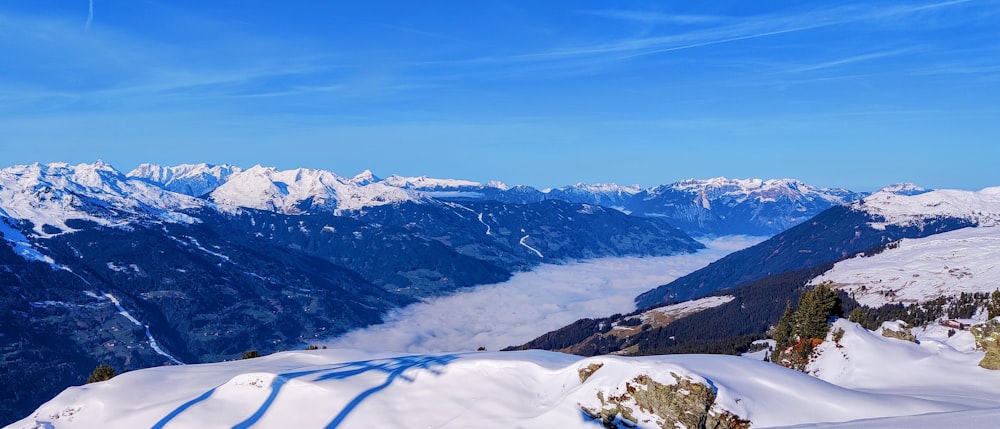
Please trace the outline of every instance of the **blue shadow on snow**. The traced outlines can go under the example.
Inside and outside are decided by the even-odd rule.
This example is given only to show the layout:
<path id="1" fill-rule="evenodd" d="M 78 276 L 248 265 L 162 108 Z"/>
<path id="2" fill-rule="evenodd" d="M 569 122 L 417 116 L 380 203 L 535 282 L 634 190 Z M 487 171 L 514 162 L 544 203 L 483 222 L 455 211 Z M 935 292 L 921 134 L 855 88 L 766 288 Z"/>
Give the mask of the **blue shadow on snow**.
<path id="1" fill-rule="evenodd" d="M 327 368 L 278 374 L 271 386 L 271 392 L 262 405 L 247 419 L 233 426 L 233 429 L 248 429 L 259 421 L 273 404 L 281 390 L 288 381 L 298 378 L 314 375 L 319 375 L 312 381 L 319 382 L 330 380 L 342 380 L 371 371 L 386 373 L 386 380 L 381 384 L 366 390 L 351 400 L 325 427 L 331 429 L 338 428 L 354 409 L 370 396 L 388 387 L 398 378 L 408 381 L 413 381 L 404 375 L 405 371 L 413 369 L 424 369 L 436 374 L 441 374 L 435 367 L 444 366 L 457 359 L 459 355 L 446 355 L 434 356 L 418 355 L 352 362 L 333 365 Z M 181 405 L 151 427 L 154 429 L 163 429 L 165 425 L 193 406 L 210 398 L 218 386 Z"/>

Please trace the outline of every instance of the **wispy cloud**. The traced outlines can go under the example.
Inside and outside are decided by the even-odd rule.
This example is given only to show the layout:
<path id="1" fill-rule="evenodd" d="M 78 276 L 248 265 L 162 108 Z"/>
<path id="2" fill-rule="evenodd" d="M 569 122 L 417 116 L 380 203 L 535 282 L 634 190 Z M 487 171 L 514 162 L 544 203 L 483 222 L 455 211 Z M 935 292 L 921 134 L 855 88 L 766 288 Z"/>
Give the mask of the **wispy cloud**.
<path id="1" fill-rule="evenodd" d="M 658 12 L 635 10 L 587 10 L 579 12 L 585 14 L 618 20 L 646 23 L 695 24 L 715 23 L 731 19 L 727 17 L 709 15 L 667 14 Z"/>
<path id="2" fill-rule="evenodd" d="M 815 71 L 826 69 L 839 67 L 853 64 L 906 54 L 916 51 L 914 49 L 897 49 L 852 56 L 802 67 L 792 69 L 788 71 L 796 73 Z"/>
<path id="3" fill-rule="evenodd" d="M 93 0 L 89 0 L 88 16 L 86 22 L 85 26 L 85 30 L 89 31 L 94 17 L 94 4 Z"/>
<path id="4" fill-rule="evenodd" d="M 615 60 L 659 53 L 691 49 L 810 30 L 857 22 L 876 22 L 880 20 L 897 19 L 905 16 L 966 3 L 972 0 L 955 0 L 946 2 L 900 5 L 888 7 L 859 6 L 855 5 L 832 7 L 791 14 L 767 15 L 730 20 L 718 21 L 718 25 L 700 26 L 696 29 L 661 36 L 632 38 L 603 43 L 568 47 L 511 57 L 507 60 L 530 61 L 555 60 L 585 56 L 612 56 Z M 691 17 L 664 15 L 638 11 L 606 11 L 609 16 L 645 21 L 660 19 L 691 22 L 712 22 L 710 17 Z"/>
<path id="5" fill-rule="evenodd" d="M 137 102 L 149 106 L 165 103 L 202 100 L 211 98 L 260 96 L 265 97 L 332 94 L 349 83 L 345 76 L 359 67 L 334 54 L 305 49 L 289 49 L 277 43 L 260 43 L 261 46 L 281 46 L 279 52 L 261 52 L 259 56 L 243 56 L 231 53 L 254 44 L 252 39 L 225 37 L 211 43 L 184 46 L 165 43 L 111 27 L 91 28 L 93 17 L 93 1 L 91 1 L 87 24 L 82 31 L 72 20 L 43 16 L 0 14 L 0 31 L 13 36 L 6 41 L 0 40 L 0 47 L 8 59 L 0 61 L 11 77 L 0 81 L 0 93 L 6 94 L 0 108 L 15 101 L 23 106 L 44 105 L 46 110 L 83 101 L 109 109 L 123 103 L 134 106 Z M 21 108 L 19 114 L 32 110 Z"/>

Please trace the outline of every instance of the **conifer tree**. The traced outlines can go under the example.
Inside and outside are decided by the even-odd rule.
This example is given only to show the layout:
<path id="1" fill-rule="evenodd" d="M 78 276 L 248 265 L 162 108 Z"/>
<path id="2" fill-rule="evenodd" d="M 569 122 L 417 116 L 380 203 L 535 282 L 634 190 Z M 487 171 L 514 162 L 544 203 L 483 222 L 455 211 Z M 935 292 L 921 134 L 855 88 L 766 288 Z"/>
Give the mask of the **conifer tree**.
<path id="1" fill-rule="evenodd" d="M 109 380 L 117 375 L 114 369 L 109 365 L 105 364 L 101 364 L 96 367 L 92 373 L 88 376 L 87 381 L 88 384 L 91 383 Z"/>
<path id="2" fill-rule="evenodd" d="M 782 349 L 788 346 L 792 340 L 793 318 L 794 313 L 792 309 L 791 301 L 787 299 L 785 311 L 775 328 L 772 337 L 775 341 L 778 349 Z"/>
<path id="3" fill-rule="evenodd" d="M 852 322 L 857 323 L 862 325 L 866 325 L 866 316 L 864 312 L 861 307 L 857 307 L 849 313 L 848 319 Z"/>
<path id="4" fill-rule="evenodd" d="M 810 290 L 803 293 L 800 299 L 798 307 L 793 318 L 794 322 L 793 333 L 801 339 L 814 338 L 824 339 L 829 330 L 828 318 L 840 312 L 840 300 L 836 293 L 825 283 L 817 286 Z"/>
<path id="5" fill-rule="evenodd" d="M 994 291 L 991 295 L 990 300 L 987 306 L 988 317 L 991 319 L 1000 316 L 1000 289 Z"/>

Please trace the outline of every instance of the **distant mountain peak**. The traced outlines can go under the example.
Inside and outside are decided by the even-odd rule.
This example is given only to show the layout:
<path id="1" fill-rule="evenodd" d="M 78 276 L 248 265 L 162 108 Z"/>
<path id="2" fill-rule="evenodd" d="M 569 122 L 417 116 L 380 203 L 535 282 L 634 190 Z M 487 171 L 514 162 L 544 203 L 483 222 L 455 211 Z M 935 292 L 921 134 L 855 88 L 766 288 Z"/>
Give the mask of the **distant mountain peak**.
<path id="1" fill-rule="evenodd" d="M 225 182 L 233 174 L 241 172 L 242 168 L 226 164 L 216 165 L 204 163 L 192 164 L 181 164 L 173 166 L 165 166 L 148 163 L 143 163 L 128 173 L 127 177 L 138 179 L 161 186 L 170 191 L 197 197 L 207 194 Z"/>
<path id="2" fill-rule="evenodd" d="M 487 183 L 488 188 L 489 187 L 496 188 L 502 190 L 507 190 L 511 188 L 505 183 L 501 181 L 492 180 Z"/>
<path id="3" fill-rule="evenodd" d="M 351 177 L 351 182 L 361 186 L 367 185 L 378 182 L 382 182 L 382 179 L 378 177 L 369 169 L 364 170 L 352 178 Z"/>
<path id="4" fill-rule="evenodd" d="M 911 183 L 897 183 L 895 184 L 887 185 L 876 192 L 883 192 L 899 195 L 914 196 L 932 191 Z"/>

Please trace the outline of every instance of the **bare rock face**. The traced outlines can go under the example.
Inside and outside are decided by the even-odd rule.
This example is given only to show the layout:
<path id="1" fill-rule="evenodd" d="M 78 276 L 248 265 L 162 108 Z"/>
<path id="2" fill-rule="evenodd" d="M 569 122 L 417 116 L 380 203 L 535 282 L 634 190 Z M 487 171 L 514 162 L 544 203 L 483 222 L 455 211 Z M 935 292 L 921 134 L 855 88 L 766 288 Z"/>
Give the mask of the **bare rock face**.
<path id="1" fill-rule="evenodd" d="M 588 378 L 598 370 L 603 367 L 603 363 L 596 362 L 588 365 L 587 367 L 581 368 L 578 370 L 579 376 L 581 383 L 586 382 Z"/>
<path id="2" fill-rule="evenodd" d="M 1000 321 L 994 319 L 982 324 L 971 327 L 970 330 L 973 334 L 978 348 L 983 350 L 987 353 L 979 364 L 981 367 L 992 370 L 996 370 L 1000 369 Z"/>
<path id="3" fill-rule="evenodd" d="M 905 327 L 901 330 L 894 330 L 887 327 L 883 327 L 882 334 L 883 337 L 900 339 L 901 340 L 912 342 L 917 342 L 917 340 L 910 330 Z"/>
<path id="4" fill-rule="evenodd" d="M 601 405 L 599 409 L 583 408 L 584 412 L 595 419 L 599 419 L 607 429 L 628 428 L 653 424 L 661 428 L 720 429 L 745 429 L 750 427 L 750 421 L 738 417 L 727 411 L 721 411 L 713 408 L 716 397 L 716 390 L 707 384 L 671 373 L 675 380 L 674 384 L 665 384 L 657 381 L 646 375 L 639 375 L 624 384 L 624 388 L 606 396 L 604 392 L 597 392 Z M 599 370 L 599 366 L 587 376 Z"/>

